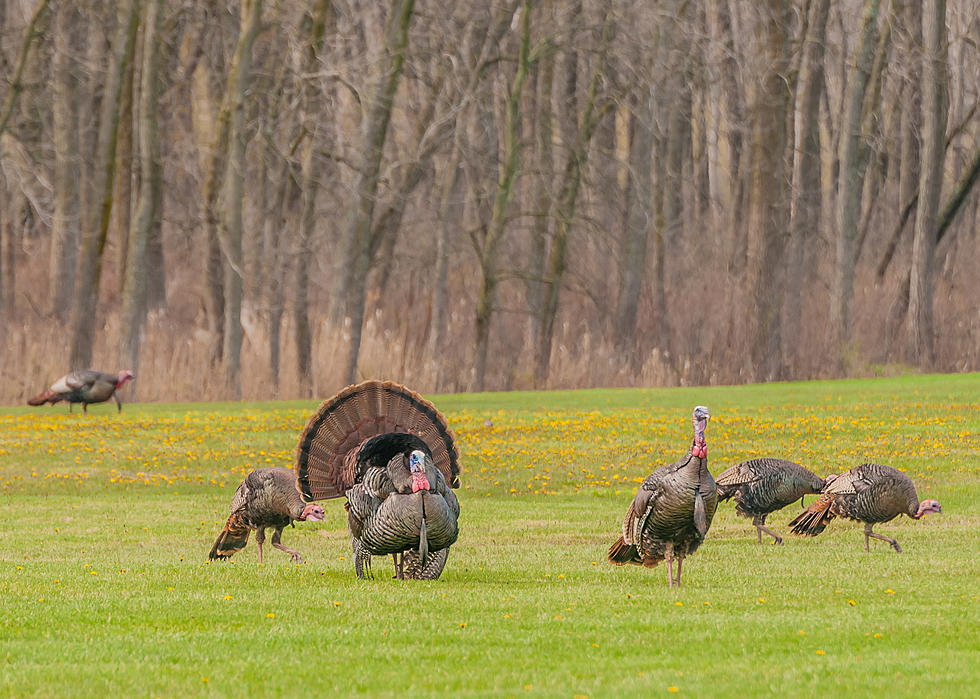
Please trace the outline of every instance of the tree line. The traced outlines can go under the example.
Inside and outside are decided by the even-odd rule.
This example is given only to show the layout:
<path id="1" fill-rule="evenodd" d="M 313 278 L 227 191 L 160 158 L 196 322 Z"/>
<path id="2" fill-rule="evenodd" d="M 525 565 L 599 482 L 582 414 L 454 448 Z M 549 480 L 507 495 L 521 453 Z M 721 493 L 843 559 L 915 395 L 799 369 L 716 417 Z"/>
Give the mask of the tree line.
<path id="1" fill-rule="evenodd" d="M 980 68 L 978 0 L 765 0 L 759 3 L 615 0 L 309 1 L 0 0 L 0 240 L 1 400 L 18 401 L 70 367 L 133 368 L 141 400 L 320 396 L 364 377 L 394 377 L 427 391 L 718 383 L 855 375 L 905 369 L 960 371 L 978 368 L 977 262 Z"/>

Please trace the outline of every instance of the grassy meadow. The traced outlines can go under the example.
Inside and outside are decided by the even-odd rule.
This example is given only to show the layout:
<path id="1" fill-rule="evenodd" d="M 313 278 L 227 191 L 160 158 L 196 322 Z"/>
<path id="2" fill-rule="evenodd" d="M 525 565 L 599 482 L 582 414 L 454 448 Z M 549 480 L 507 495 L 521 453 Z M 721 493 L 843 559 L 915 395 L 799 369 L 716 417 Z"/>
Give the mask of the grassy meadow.
<path id="1" fill-rule="evenodd" d="M 66 406 L 0 407 L 0 696 L 260 696 L 317 694 L 516 696 L 814 696 L 969 697 L 980 685 L 980 374 L 727 387 L 432 396 L 456 432 L 463 457 L 460 539 L 439 582 L 401 582 L 391 579 L 391 561 L 375 558 L 375 581 L 354 578 L 342 501 L 326 502 L 327 522 L 287 528 L 282 541 L 304 554 L 303 566 L 270 547 L 261 568 L 253 541 L 230 562 L 207 564 L 207 552 L 226 519 L 232 494 L 246 472 L 260 465 L 291 465 L 295 443 L 315 402 L 159 405 L 94 406 L 69 417 Z M 797 460 L 822 475 L 872 460 L 902 468 L 914 479 L 921 498 L 939 498 L 945 512 L 916 522 L 903 517 L 875 528 L 901 542 L 902 555 L 879 541 L 865 554 L 861 524 L 838 520 L 812 541 L 786 536 L 785 546 L 757 545 L 750 521 L 736 517 L 732 503 L 721 504 L 704 546 L 684 564 L 684 587 L 668 590 L 665 569 L 617 568 L 604 562 L 637 484 L 654 468 L 679 458 L 690 443 L 692 406 L 706 404 L 714 415 L 706 431 L 713 474 L 737 461 L 767 454 Z M 799 509 L 792 506 L 770 518 L 771 528 L 782 530 Z"/>

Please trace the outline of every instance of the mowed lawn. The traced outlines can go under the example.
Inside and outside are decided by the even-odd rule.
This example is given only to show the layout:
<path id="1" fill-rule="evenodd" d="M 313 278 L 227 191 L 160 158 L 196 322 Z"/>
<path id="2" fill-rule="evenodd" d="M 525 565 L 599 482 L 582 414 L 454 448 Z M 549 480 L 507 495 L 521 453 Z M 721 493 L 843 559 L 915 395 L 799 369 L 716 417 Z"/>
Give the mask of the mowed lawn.
<path id="1" fill-rule="evenodd" d="M 226 519 L 232 494 L 246 472 L 260 465 L 290 465 L 298 435 L 316 402 L 162 405 L 93 406 L 87 417 L 62 407 L 0 407 L 0 696 L 287 696 L 344 694 L 510 696 L 818 696 L 976 697 L 980 676 L 980 374 L 728 387 L 432 396 L 456 432 L 463 457 L 461 534 L 440 581 L 395 582 L 389 560 L 375 559 L 376 580 L 358 581 L 353 572 L 342 501 L 326 502 L 328 521 L 289 528 L 282 539 L 305 556 L 301 567 L 270 547 L 260 568 L 254 541 L 230 563 L 207 564 L 207 552 Z M 861 524 L 837 520 L 819 538 L 758 546 L 750 522 L 735 516 L 732 503 L 722 503 L 703 547 L 685 563 L 683 588 L 667 589 L 665 569 L 616 568 L 604 561 L 635 488 L 652 469 L 681 457 L 691 441 L 690 411 L 698 403 L 712 409 L 707 432 L 711 470 L 716 475 L 735 461 L 766 455 L 795 459 L 823 475 L 872 460 L 902 468 L 914 479 L 921 498 L 938 498 L 945 512 L 916 522 L 903 517 L 875 529 L 902 542 L 902 555 L 879 541 L 865 554 Z M 769 519 L 780 530 L 800 509 L 793 505 Z"/>

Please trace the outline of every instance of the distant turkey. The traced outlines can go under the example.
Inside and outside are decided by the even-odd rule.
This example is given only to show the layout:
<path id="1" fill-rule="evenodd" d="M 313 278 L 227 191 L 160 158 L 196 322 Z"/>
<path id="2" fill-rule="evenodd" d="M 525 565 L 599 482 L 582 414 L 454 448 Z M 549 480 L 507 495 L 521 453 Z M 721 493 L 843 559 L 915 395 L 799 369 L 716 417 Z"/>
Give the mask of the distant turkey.
<path id="1" fill-rule="evenodd" d="M 445 565 L 450 547 L 458 538 L 459 504 L 452 489 L 459 487 L 459 457 L 453 434 L 442 416 L 431 403 L 409 389 L 392 382 L 368 381 L 347 388 L 323 403 L 304 429 L 297 450 L 297 474 L 302 495 L 309 501 L 345 496 L 356 575 L 361 578 L 371 576 L 371 555 L 393 555 L 396 579 L 438 579 Z"/>
<path id="2" fill-rule="evenodd" d="M 304 503 L 298 490 L 295 472 L 289 469 L 276 467 L 259 468 L 248 474 L 235 493 L 231 506 L 231 514 L 224 528 L 218 537 L 209 554 L 211 560 L 229 558 L 246 546 L 250 531 L 255 530 L 259 554 L 259 564 L 263 562 L 262 546 L 265 540 L 265 528 L 275 528 L 271 542 L 273 547 L 288 553 L 294 562 L 303 563 L 300 554 L 280 543 L 283 529 L 297 521 L 323 521 L 325 513 L 321 505 Z"/>
<path id="3" fill-rule="evenodd" d="M 52 404 L 62 401 L 68 401 L 70 413 L 74 403 L 83 403 L 83 412 L 87 413 L 87 404 L 105 402 L 110 398 L 114 399 L 120 413 L 122 405 L 116 391 L 136 377 L 131 370 L 123 370 L 115 375 L 88 369 L 71 372 L 59 379 L 47 390 L 28 401 L 29 405 L 38 406 L 48 402 Z"/>
<path id="4" fill-rule="evenodd" d="M 782 544 L 782 538 L 764 526 L 767 515 L 803 498 L 807 494 L 819 494 L 827 483 L 804 467 L 789 461 L 773 458 L 761 458 L 743 462 L 729 468 L 716 478 L 719 503 L 733 497 L 736 504 L 736 512 L 743 517 L 751 517 L 757 530 L 758 542 L 762 544 L 762 531 L 772 536 L 776 544 Z"/>
<path id="5" fill-rule="evenodd" d="M 865 549 L 869 552 L 869 539 L 873 538 L 889 542 L 897 553 L 902 551 L 896 539 L 876 534 L 872 530 L 874 524 L 887 522 L 902 514 L 918 519 L 931 512 L 942 513 L 940 503 L 932 498 L 919 502 L 913 482 L 903 473 L 892 467 L 870 463 L 866 463 L 851 469 L 828 483 L 820 497 L 806 510 L 789 523 L 793 533 L 805 536 L 814 536 L 820 533 L 836 515 L 865 523 Z"/>
<path id="6" fill-rule="evenodd" d="M 631 564 L 653 567 L 663 560 L 667 559 L 669 586 L 680 585 L 682 560 L 696 551 L 704 539 L 716 510 L 718 498 L 716 486 L 707 466 L 707 450 L 704 433 L 710 415 L 707 408 L 699 406 L 693 410 L 694 438 L 691 448 L 684 458 L 674 463 L 657 469 L 644 480 L 629 507 L 623 525 L 623 536 L 608 550 L 608 560 L 616 565 Z M 677 559 L 677 577 L 673 576 L 673 559 Z"/>

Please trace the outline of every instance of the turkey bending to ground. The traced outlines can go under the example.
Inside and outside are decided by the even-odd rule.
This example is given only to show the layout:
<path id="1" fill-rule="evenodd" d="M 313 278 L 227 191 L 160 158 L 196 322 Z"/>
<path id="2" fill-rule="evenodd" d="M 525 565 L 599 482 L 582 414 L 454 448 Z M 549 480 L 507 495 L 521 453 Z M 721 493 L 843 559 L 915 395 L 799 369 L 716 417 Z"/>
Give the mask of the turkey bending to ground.
<path id="1" fill-rule="evenodd" d="M 669 586 L 680 585 L 682 560 L 687 556 L 694 553 L 703 541 L 717 507 L 718 495 L 715 482 L 708 470 L 706 445 L 704 433 L 710 415 L 707 408 L 699 406 L 693 410 L 694 438 L 691 448 L 684 458 L 674 463 L 657 469 L 643 481 L 626 514 L 621 538 L 611 546 L 608 552 L 608 560 L 616 565 L 631 564 L 653 567 L 663 560 L 667 559 Z M 673 562 L 677 559 L 677 577 L 673 577 Z"/>
<path id="2" fill-rule="evenodd" d="M 736 504 L 736 511 L 740 516 L 752 518 L 757 531 L 758 543 L 762 544 L 762 531 L 772 536 L 775 544 L 782 544 L 782 537 L 764 526 L 767 515 L 798 500 L 802 502 L 804 494 L 819 494 L 830 480 L 835 479 L 835 474 L 825 481 L 801 465 L 785 460 L 773 458 L 761 458 L 743 462 L 729 468 L 716 478 L 719 503 L 733 497 Z"/>
<path id="3" fill-rule="evenodd" d="M 256 540 L 259 552 L 259 564 L 263 561 L 263 546 L 266 528 L 275 528 L 271 543 L 273 547 L 288 553 L 295 563 L 303 563 L 299 553 L 281 544 L 280 540 L 283 529 L 295 521 L 323 521 L 325 513 L 322 506 L 305 503 L 298 492 L 295 472 L 289 469 L 276 467 L 259 468 L 248 474 L 237 490 L 231 504 L 231 511 L 228 521 L 211 549 L 209 556 L 211 560 L 228 558 L 246 546 L 250 531 L 256 530 Z"/>
<path id="4" fill-rule="evenodd" d="M 304 429 L 297 448 L 297 471 L 300 490 L 307 501 L 345 496 L 356 575 L 361 578 L 371 575 L 371 555 L 393 555 L 396 579 L 437 579 L 445 566 L 449 549 L 458 537 L 459 505 L 452 488 L 459 488 L 459 457 L 453 434 L 442 416 L 431 403 L 409 389 L 392 382 L 368 381 L 347 388 L 323 403 Z"/>
<path id="5" fill-rule="evenodd" d="M 872 531 L 874 524 L 887 522 L 902 514 L 918 519 L 931 512 L 942 513 L 940 503 L 932 498 L 919 502 L 913 482 L 902 472 L 892 467 L 871 463 L 867 463 L 853 468 L 829 482 L 816 502 L 789 523 L 793 533 L 805 536 L 817 536 L 836 515 L 865 523 L 865 549 L 869 552 L 869 539 L 873 538 L 889 542 L 896 552 L 901 552 L 901 548 L 895 539 L 877 534 Z"/>
<path id="6" fill-rule="evenodd" d="M 72 372 L 60 378 L 47 390 L 28 401 L 29 405 L 38 406 L 47 403 L 53 404 L 62 401 L 68 401 L 70 414 L 74 403 L 83 403 L 83 412 L 87 413 L 87 404 L 107 401 L 110 397 L 115 400 L 119 412 L 121 412 L 122 404 L 116 392 L 129 381 L 136 377 L 131 370 L 123 370 L 115 375 L 88 369 Z"/>

